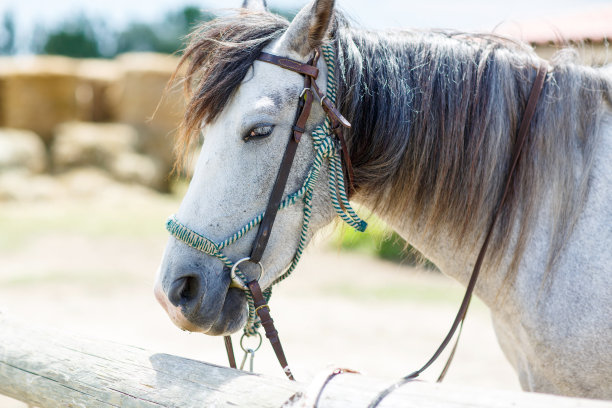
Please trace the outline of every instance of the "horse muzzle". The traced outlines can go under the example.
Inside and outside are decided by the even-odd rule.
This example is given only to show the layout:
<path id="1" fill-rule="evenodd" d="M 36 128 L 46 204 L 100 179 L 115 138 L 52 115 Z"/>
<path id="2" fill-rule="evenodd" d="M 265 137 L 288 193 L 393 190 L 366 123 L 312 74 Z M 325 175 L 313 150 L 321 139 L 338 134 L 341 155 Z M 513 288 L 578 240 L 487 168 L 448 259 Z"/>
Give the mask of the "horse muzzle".
<path id="1" fill-rule="evenodd" d="M 154 290 L 155 297 L 175 325 L 183 330 L 204 333 L 210 335 L 226 335 L 237 331 L 243 327 L 247 319 L 246 298 L 243 290 L 232 285 L 228 270 L 213 259 L 202 260 L 202 254 L 195 255 L 200 259 L 189 259 L 190 255 L 180 254 L 174 255 L 170 250 L 162 260 Z"/>

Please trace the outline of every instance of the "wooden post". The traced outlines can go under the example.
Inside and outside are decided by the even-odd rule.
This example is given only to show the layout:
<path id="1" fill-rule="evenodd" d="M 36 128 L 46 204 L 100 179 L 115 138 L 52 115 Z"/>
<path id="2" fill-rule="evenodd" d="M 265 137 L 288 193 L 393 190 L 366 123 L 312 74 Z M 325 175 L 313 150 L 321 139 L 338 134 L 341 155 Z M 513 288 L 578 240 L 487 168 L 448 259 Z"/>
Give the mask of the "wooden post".
<path id="1" fill-rule="evenodd" d="M 111 342 L 87 339 L 54 330 L 33 327 L 24 322 L 13 320 L 0 313 L 0 393 L 20 400 L 37 407 L 182 407 L 250 407 L 311 407 L 319 392 L 322 381 L 314 381 L 310 386 L 280 378 L 266 377 L 161 353 L 155 353 L 135 347 Z M 525 393 L 470 389 L 453 386 L 414 382 L 399 388 L 383 401 L 380 407 L 417 407 L 421 408 L 460 407 L 531 407 L 536 408 L 551 407 L 562 408 L 577 407 L 592 408 L 612 406 L 609 402 L 576 399 Z M 326 386 L 319 401 L 319 408 L 365 407 L 379 391 L 388 386 L 389 382 L 354 374 L 344 374 L 336 377 Z"/>

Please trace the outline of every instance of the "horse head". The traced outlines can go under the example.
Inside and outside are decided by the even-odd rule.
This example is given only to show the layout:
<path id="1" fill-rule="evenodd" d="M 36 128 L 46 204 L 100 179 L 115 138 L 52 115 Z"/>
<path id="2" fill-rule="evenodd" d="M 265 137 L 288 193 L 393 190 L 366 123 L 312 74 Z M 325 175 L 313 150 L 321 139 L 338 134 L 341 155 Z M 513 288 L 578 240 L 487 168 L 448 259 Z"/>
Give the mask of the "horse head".
<path id="1" fill-rule="evenodd" d="M 262 51 L 304 63 L 308 62 L 328 36 L 333 14 L 334 1 L 318 0 L 304 7 L 290 24 L 265 10 L 265 2 L 245 1 L 247 8 L 236 15 L 205 24 L 195 32 L 183 59 L 189 63 L 187 79 L 195 89 L 186 113 L 186 134 L 194 130 L 201 132 L 203 144 L 190 186 L 170 227 L 184 229 L 169 239 L 158 273 L 155 295 L 176 325 L 182 329 L 216 335 L 230 334 L 244 326 L 248 316 L 244 288 L 230 276 L 231 264 L 249 256 L 258 230 L 256 220 L 265 210 L 289 139 L 293 137 L 297 103 L 304 95 L 304 75 L 257 59 Z M 326 168 L 322 168 L 312 191 L 308 232 L 302 232 L 305 211 L 302 201 L 279 211 L 259 268 L 257 264 L 246 262 L 240 264 L 241 273 L 249 279 L 257 279 L 264 290 L 286 272 L 294 260 L 299 245 L 309 240 L 314 232 L 330 222 L 335 214 L 326 191 Z M 310 134 L 326 117 L 321 104 L 314 102 L 282 195 L 287 197 L 301 188 L 311 172 L 315 154 L 315 146 Z M 214 256 L 198 250 L 178 238 L 183 233 L 218 248 L 220 242 L 223 256 Z M 316 63 L 319 73 L 315 82 L 322 91 L 327 88 L 328 71 L 323 57 Z"/>

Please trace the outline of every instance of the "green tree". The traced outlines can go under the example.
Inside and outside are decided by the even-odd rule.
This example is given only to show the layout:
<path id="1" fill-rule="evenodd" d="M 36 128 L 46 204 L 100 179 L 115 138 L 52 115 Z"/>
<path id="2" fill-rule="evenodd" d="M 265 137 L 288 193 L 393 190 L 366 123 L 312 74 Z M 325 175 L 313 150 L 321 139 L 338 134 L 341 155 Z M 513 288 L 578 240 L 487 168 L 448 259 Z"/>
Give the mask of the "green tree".
<path id="1" fill-rule="evenodd" d="M 81 15 L 64 23 L 60 27 L 49 33 L 42 46 L 42 53 L 47 54 L 62 55 L 72 57 L 82 58 L 101 57 L 92 22 L 88 20 L 85 16 Z"/>
<path id="2" fill-rule="evenodd" d="M 154 29 L 150 25 L 143 23 L 131 23 L 126 29 L 119 34 L 116 43 L 116 54 L 134 51 L 158 51 L 159 43 L 158 37 Z"/>
<path id="3" fill-rule="evenodd" d="M 270 7 L 270 12 L 281 16 L 285 18 L 289 21 L 292 21 L 293 19 L 296 15 L 298 11 L 299 10 L 287 9 L 283 9 L 275 7 Z"/>
<path id="4" fill-rule="evenodd" d="M 89 19 L 82 14 L 64 22 L 49 32 L 38 26 L 35 36 L 39 41 L 32 46 L 39 53 L 60 55 L 83 58 L 92 57 L 113 57 L 118 54 L 128 52 L 149 52 L 172 53 L 180 51 L 185 45 L 186 37 L 197 24 L 208 21 L 214 18 L 214 14 L 206 12 L 195 6 L 187 6 L 180 10 L 168 13 L 158 22 L 149 23 L 134 21 L 121 31 L 112 31 L 102 22 Z M 11 16 L 5 16 L 3 26 L 0 26 L 0 34 L 4 32 L 10 33 L 9 40 L 3 41 L 0 35 L 0 52 L 5 54 L 5 50 L 14 48 L 14 24 Z M 282 15 L 290 20 L 295 16 L 295 12 L 281 9 L 273 9 L 272 12 Z"/>
<path id="5" fill-rule="evenodd" d="M 189 6 L 177 12 L 171 12 L 166 15 L 163 20 L 157 23 L 149 24 L 138 22 L 131 23 L 123 32 L 119 33 L 117 41 L 117 53 L 122 53 L 132 51 L 149 51 L 165 53 L 174 53 L 180 50 L 184 44 L 184 39 L 194 26 L 198 23 L 212 19 L 214 15 L 202 12 L 198 7 Z"/>
<path id="6" fill-rule="evenodd" d="M 15 53 L 15 28 L 14 17 L 11 12 L 6 12 L 3 17 L 2 25 L 0 27 L 0 55 L 10 55 Z"/>

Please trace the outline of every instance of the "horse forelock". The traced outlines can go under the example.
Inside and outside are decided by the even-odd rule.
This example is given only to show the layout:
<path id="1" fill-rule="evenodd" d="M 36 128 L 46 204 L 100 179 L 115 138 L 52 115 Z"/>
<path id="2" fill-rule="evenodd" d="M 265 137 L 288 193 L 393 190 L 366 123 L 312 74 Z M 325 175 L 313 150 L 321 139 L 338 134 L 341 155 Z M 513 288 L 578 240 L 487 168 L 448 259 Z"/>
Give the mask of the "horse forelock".
<path id="1" fill-rule="evenodd" d="M 480 243 L 495 207 L 500 200 L 517 131 L 540 60 L 530 47 L 506 38 L 493 35 L 425 31 L 373 32 L 352 29 L 341 20 L 335 34 L 338 58 L 339 98 L 341 111 L 352 124 L 348 137 L 355 174 L 355 183 L 373 205 L 373 210 L 389 219 L 417 223 L 428 239 L 434 240 L 442 231 L 453 240 L 456 248 L 466 250 L 464 241 L 471 241 L 475 247 Z M 612 96 L 611 84 L 600 71 L 566 62 L 561 62 L 551 67 L 515 177 L 512 189 L 496 227 L 489 257 L 491 266 L 498 266 L 511 246 L 513 250 L 507 276 L 511 280 L 516 272 L 542 202 L 547 199 L 553 202 L 553 226 L 548 265 L 550 270 L 570 234 L 588 191 L 588 178 L 599 125 L 605 109 L 603 100 Z"/>
<path id="2" fill-rule="evenodd" d="M 180 169 L 192 147 L 197 143 L 201 126 L 216 119 L 226 106 L 237 89 L 255 60 L 266 45 L 283 34 L 288 26 L 288 20 L 274 14 L 242 9 L 202 24 L 189 35 L 189 42 L 176 69 L 173 79 L 180 73 L 184 76 L 184 89 L 188 102 L 178 134 L 176 147 L 177 155 L 176 167 Z"/>

